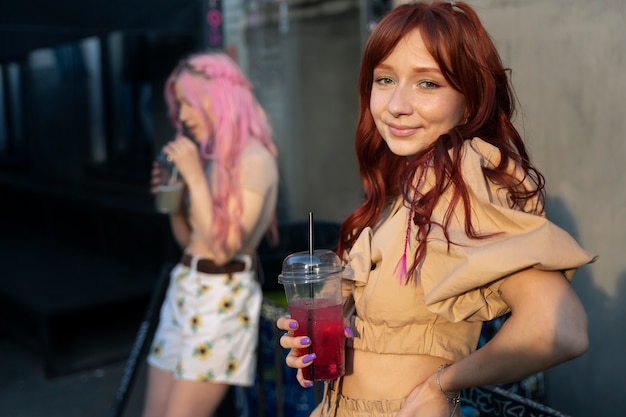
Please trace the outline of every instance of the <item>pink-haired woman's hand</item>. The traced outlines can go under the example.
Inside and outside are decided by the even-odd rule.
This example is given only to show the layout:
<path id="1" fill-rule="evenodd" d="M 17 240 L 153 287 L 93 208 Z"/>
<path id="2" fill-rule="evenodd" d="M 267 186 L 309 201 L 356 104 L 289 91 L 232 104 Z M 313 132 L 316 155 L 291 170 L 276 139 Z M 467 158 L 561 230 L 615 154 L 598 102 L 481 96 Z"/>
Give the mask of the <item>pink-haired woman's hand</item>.
<path id="1" fill-rule="evenodd" d="M 164 150 L 168 156 L 175 164 L 180 174 L 187 184 L 193 183 L 199 176 L 204 177 L 204 174 L 202 164 L 198 147 L 196 142 L 184 136 L 179 136 L 173 141 L 169 142 L 164 146 Z"/>

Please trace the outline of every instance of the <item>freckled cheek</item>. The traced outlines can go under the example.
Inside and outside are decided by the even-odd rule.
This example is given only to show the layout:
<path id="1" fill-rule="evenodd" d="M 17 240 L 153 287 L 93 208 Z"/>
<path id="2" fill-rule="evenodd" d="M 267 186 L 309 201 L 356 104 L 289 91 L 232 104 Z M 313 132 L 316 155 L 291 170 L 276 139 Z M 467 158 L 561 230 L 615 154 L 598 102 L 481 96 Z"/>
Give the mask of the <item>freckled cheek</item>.
<path id="1" fill-rule="evenodd" d="M 461 113 L 459 113 L 459 109 L 455 106 L 450 106 L 450 103 L 442 102 L 423 102 L 420 108 L 420 113 L 425 121 L 442 126 L 442 130 L 447 130 L 455 126 L 460 118 Z"/>
<path id="2" fill-rule="evenodd" d="M 378 128 L 380 128 L 381 119 L 382 115 L 386 110 L 386 104 L 380 98 L 376 98 L 372 97 L 370 101 L 370 112 Z"/>
<path id="3" fill-rule="evenodd" d="M 372 116 L 374 123 L 377 129 L 378 130 L 382 133 L 383 133 L 381 129 L 383 129 L 384 125 L 382 121 L 381 122 L 380 112 L 375 111 L 374 109 L 370 108 L 370 112 Z"/>
<path id="4" fill-rule="evenodd" d="M 458 107 L 454 107 L 450 109 L 448 113 L 449 115 L 447 119 L 448 128 L 450 129 L 459 124 L 462 120 L 464 116 L 464 108 Z"/>
<path id="5" fill-rule="evenodd" d="M 452 121 L 451 122 L 453 126 L 455 126 L 460 123 L 461 123 L 465 116 L 466 107 L 464 98 L 461 94 L 456 94 L 449 100 L 450 104 L 450 108 L 449 112 L 452 116 L 451 117 Z"/>

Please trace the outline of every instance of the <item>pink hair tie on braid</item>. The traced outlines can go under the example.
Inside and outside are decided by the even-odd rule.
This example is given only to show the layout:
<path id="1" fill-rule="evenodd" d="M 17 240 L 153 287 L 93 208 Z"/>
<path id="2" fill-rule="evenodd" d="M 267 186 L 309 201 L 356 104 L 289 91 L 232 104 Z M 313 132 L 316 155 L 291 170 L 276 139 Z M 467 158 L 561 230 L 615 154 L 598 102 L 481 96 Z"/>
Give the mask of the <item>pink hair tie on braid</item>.
<path id="1" fill-rule="evenodd" d="M 233 72 L 216 70 L 212 65 L 193 63 L 186 61 L 183 67 L 193 74 L 203 77 L 209 80 L 214 79 L 222 79 L 234 85 L 240 85 L 251 90 L 252 88 L 251 84 L 241 75 Z"/>
<path id="2" fill-rule="evenodd" d="M 410 239 L 411 227 L 411 221 L 415 212 L 414 210 L 414 206 L 417 202 L 419 194 L 419 188 L 425 175 L 427 169 L 430 162 L 433 157 L 433 153 L 431 152 L 427 159 L 423 162 L 421 171 L 416 184 L 413 188 L 413 197 L 407 218 L 407 226 L 405 236 L 403 254 L 397 264 L 395 269 L 398 274 L 398 278 L 401 284 L 407 275 L 407 252 Z"/>
<path id="3" fill-rule="evenodd" d="M 219 78 L 224 79 L 233 84 L 237 85 L 241 85 L 247 88 L 251 88 L 250 84 L 245 78 L 240 75 L 235 73 L 223 72 L 218 72 L 206 71 L 210 78 Z"/>

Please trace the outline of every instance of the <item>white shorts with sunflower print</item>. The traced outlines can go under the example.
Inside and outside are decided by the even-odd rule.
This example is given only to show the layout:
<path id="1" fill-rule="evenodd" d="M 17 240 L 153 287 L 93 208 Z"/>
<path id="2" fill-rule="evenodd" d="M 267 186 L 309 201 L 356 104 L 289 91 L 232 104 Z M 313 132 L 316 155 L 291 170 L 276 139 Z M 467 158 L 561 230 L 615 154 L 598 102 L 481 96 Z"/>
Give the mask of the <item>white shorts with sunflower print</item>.
<path id="1" fill-rule="evenodd" d="M 233 385 L 254 386 L 256 350 L 262 300 L 262 290 L 257 280 L 255 271 L 247 267 L 245 271 L 228 274 L 208 274 L 196 271 L 195 268 L 177 264 L 172 270 L 169 286 L 160 313 L 160 319 L 148 358 L 148 364 L 170 372 L 177 378 L 189 380 L 208 381 Z"/>

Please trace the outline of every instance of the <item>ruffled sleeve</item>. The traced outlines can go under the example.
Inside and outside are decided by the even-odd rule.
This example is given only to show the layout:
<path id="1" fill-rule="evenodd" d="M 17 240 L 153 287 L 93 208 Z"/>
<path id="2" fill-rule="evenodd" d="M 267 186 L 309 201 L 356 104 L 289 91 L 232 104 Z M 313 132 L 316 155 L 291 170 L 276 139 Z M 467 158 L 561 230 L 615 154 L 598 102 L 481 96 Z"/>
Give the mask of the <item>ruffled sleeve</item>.
<path id="1" fill-rule="evenodd" d="M 349 255 L 349 266 L 351 270 L 349 276 L 346 273 L 342 282 L 342 291 L 344 298 L 350 296 L 355 286 L 365 286 L 367 283 L 371 266 L 371 248 L 370 243 L 373 232 L 371 228 L 367 226 L 361 233 L 353 245 Z"/>
<path id="2" fill-rule="evenodd" d="M 429 234 L 427 252 L 420 271 L 420 280 L 424 293 L 424 300 L 429 310 L 454 322 L 462 320 L 488 320 L 506 313 L 510 310 L 499 295 L 498 290 L 504 277 L 527 268 L 562 272 L 571 281 L 576 268 L 596 260 L 596 256 L 582 249 L 568 233 L 543 217 L 508 208 L 500 190 L 486 179 L 482 172 L 482 167 L 499 159 L 498 149 L 476 137 L 465 146 L 461 169 L 470 192 L 473 224 L 480 234 L 499 233 L 494 236 L 483 239 L 469 239 L 464 232 L 464 219 L 461 215 L 453 218 L 450 225 L 450 237 L 454 244 L 448 246 L 440 227 L 434 227 Z M 447 206 L 445 197 L 443 203 L 433 210 L 433 219 L 441 223 Z"/>

